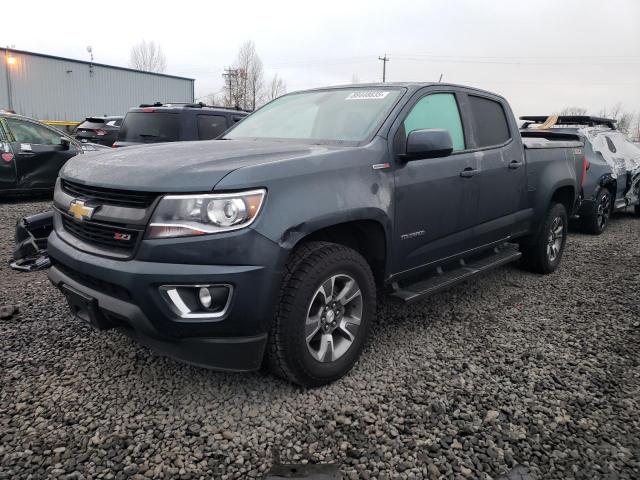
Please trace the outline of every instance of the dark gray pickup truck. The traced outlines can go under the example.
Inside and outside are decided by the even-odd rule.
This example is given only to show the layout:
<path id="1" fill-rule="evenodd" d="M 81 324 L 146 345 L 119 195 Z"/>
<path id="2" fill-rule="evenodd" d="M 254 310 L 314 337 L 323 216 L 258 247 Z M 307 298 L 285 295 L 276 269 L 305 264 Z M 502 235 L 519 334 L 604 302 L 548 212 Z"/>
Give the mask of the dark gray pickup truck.
<path id="1" fill-rule="evenodd" d="M 218 140 L 132 147 L 67 162 L 55 190 L 54 230 L 49 239 L 50 280 L 63 291 L 75 316 L 101 329 L 118 328 L 149 347 L 188 363 L 224 370 L 253 370 L 265 363 L 273 372 L 299 385 L 318 386 L 338 379 L 355 364 L 376 314 L 376 292 L 384 292 L 400 302 L 414 301 L 487 270 L 521 258 L 523 266 L 540 273 L 554 272 L 561 259 L 567 233 L 567 217 L 579 203 L 580 179 L 583 166 L 582 143 L 568 136 L 522 140 L 510 107 L 502 97 L 480 90 L 447 84 L 375 84 L 304 91 L 280 97 L 244 119 Z"/>

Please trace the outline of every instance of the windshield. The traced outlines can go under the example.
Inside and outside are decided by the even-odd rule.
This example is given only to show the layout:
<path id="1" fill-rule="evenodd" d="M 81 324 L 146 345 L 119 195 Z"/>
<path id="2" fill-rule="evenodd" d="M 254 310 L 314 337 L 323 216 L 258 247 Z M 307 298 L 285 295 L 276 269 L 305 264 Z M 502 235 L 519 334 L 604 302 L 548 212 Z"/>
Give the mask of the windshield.
<path id="1" fill-rule="evenodd" d="M 170 142 L 179 140 L 179 115 L 174 113 L 154 112 L 132 112 L 127 114 L 122 124 L 118 137 L 118 141 L 151 143 L 160 142 Z"/>
<path id="2" fill-rule="evenodd" d="M 360 142 L 371 136 L 387 114 L 401 93 L 401 89 L 381 88 L 368 89 L 358 88 L 347 88 L 321 91 L 305 92 L 287 95 L 279 98 L 247 117 L 226 135 L 224 139 L 258 138 L 316 140 L 320 142 Z"/>

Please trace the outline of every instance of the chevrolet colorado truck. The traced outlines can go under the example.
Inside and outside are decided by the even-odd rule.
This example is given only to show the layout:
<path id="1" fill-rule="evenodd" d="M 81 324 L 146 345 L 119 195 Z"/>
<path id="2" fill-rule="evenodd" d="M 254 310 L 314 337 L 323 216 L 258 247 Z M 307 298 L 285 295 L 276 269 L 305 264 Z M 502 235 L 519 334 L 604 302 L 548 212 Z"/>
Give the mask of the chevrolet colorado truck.
<path id="1" fill-rule="evenodd" d="M 281 96 L 252 114 L 215 140 L 134 146 L 67 162 L 59 177 L 54 194 L 54 229 L 49 238 L 50 280 L 65 294 L 74 316 L 100 329 L 118 328 L 144 345 L 182 361 L 214 369 L 247 371 L 266 365 L 276 374 L 301 386 L 314 387 L 336 380 L 349 371 L 361 353 L 376 314 L 376 294 L 382 291 L 400 302 L 411 302 L 518 258 L 526 268 L 542 273 L 552 273 L 560 264 L 567 233 L 567 217 L 577 207 L 583 166 L 582 144 L 576 137 L 522 138 L 509 104 L 502 97 L 485 91 L 449 84 L 387 83 L 310 90 Z"/>

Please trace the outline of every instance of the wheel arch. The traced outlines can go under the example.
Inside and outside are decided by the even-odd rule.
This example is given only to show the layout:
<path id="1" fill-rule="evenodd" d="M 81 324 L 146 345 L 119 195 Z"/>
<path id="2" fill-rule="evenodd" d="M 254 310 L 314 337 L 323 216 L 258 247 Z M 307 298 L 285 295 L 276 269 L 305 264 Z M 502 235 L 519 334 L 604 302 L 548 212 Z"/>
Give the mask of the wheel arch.
<path id="1" fill-rule="evenodd" d="M 305 243 L 316 241 L 325 241 L 342 245 L 353 249 L 362 255 L 369 265 L 373 273 L 377 284 L 382 285 L 386 277 L 388 254 L 388 230 L 380 220 L 369 218 L 358 219 L 322 225 L 318 224 L 315 229 L 310 229 L 300 236 L 296 240 L 291 246 L 292 251 Z"/>

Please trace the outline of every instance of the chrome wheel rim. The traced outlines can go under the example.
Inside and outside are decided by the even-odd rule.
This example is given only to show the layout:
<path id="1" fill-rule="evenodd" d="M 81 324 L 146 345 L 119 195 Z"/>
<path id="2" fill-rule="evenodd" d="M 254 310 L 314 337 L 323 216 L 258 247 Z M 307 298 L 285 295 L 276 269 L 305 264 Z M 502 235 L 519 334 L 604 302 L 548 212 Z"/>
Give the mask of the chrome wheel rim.
<path id="1" fill-rule="evenodd" d="M 558 257 L 560 253 L 564 235 L 564 220 L 560 217 L 556 217 L 553 221 L 549 232 L 547 248 L 547 255 L 550 262 L 554 262 Z"/>
<path id="2" fill-rule="evenodd" d="M 325 363 L 335 361 L 344 355 L 355 341 L 360 325 L 363 309 L 363 302 L 361 290 L 356 280 L 351 276 L 344 274 L 336 274 L 325 280 L 314 293 L 308 308 L 305 329 L 305 338 L 308 349 L 313 358 L 320 362 Z"/>
<path id="3" fill-rule="evenodd" d="M 607 224 L 609 218 L 610 212 L 610 197 L 608 194 L 603 196 L 598 204 L 597 211 L 597 223 L 600 230 L 603 230 Z"/>

